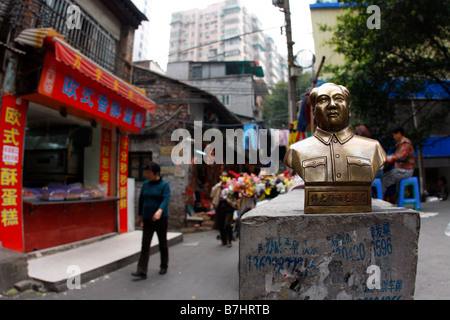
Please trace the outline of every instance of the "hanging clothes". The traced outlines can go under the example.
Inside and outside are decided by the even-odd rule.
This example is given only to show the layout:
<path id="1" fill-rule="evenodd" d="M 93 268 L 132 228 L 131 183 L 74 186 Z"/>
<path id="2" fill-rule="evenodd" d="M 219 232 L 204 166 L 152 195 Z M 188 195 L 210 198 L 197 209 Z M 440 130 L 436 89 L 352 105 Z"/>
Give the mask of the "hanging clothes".
<path id="1" fill-rule="evenodd" d="M 282 146 L 288 146 L 289 142 L 289 130 L 283 129 L 284 130 L 279 130 L 279 145 Z"/>
<path id="2" fill-rule="evenodd" d="M 299 141 L 299 131 L 297 131 L 298 121 L 295 121 L 289 124 L 289 139 L 288 148 L 294 143 L 298 141 Z"/>
<path id="3" fill-rule="evenodd" d="M 284 139 L 286 142 L 286 146 L 290 145 L 289 144 L 289 132 L 290 134 L 289 130 L 285 129 L 287 130 L 283 130 L 284 138 Z"/>
<path id="4" fill-rule="evenodd" d="M 243 145 L 245 150 L 249 150 L 249 146 L 251 145 L 252 150 L 257 150 L 258 146 L 258 127 L 256 124 L 252 123 L 250 124 L 244 124 L 243 129 Z"/>
<path id="5" fill-rule="evenodd" d="M 298 121 L 298 131 L 302 132 L 306 132 L 308 129 L 308 127 L 310 131 L 311 117 L 311 107 L 309 97 L 309 93 L 307 93 L 302 100 L 299 116 Z"/>

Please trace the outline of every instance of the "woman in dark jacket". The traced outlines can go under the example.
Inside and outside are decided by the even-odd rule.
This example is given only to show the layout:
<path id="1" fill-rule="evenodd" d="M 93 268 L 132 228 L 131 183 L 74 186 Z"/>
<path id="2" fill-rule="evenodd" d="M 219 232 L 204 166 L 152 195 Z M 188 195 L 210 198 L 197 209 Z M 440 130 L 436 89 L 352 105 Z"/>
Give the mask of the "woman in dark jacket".
<path id="1" fill-rule="evenodd" d="M 171 194 L 170 185 L 160 177 L 160 167 L 156 162 L 151 162 L 145 169 L 145 173 L 148 180 L 143 183 L 139 198 L 138 213 L 138 223 L 143 229 L 142 246 L 140 256 L 138 263 L 137 272 L 132 273 L 133 276 L 145 279 L 147 274 L 150 251 L 150 246 L 154 232 L 156 231 L 159 242 L 159 248 L 161 257 L 160 274 L 166 274 L 168 266 L 168 252 L 167 233 L 169 212 L 168 208 Z"/>

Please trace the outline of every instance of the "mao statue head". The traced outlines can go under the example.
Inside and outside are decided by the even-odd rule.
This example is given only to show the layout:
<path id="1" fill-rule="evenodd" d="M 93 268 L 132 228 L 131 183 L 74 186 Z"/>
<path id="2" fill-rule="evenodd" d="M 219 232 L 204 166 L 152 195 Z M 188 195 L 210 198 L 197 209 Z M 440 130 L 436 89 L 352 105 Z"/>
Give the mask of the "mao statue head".
<path id="1" fill-rule="evenodd" d="M 339 131 L 345 128 L 349 125 L 350 117 L 350 92 L 346 87 L 332 83 L 326 83 L 321 86 L 313 89 L 310 94 L 310 100 L 313 111 L 314 118 L 316 126 L 324 130 L 333 132 L 335 131 Z"/>

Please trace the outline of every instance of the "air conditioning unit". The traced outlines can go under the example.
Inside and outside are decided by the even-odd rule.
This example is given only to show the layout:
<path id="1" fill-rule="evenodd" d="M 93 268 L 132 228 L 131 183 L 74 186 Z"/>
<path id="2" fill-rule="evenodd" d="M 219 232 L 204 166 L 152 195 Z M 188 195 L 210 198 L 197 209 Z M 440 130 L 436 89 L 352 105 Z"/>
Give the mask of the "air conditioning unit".
<path id="1" fill-rule="evenodd" d="M 283 8 L 284 6 L 284 0 L 272 0 L 273 5 L 278 7 Z"/>

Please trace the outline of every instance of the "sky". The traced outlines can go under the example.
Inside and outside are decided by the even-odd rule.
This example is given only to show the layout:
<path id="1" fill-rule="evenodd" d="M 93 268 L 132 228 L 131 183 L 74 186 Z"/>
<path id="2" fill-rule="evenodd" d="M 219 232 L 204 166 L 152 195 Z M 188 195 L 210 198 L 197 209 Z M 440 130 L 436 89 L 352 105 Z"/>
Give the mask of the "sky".
<path id="1" fill-rule="evenodd" d="M 149 16 L 150 22 L 151 38 L 151 51 L 149 59 L 157 62 L 162 69 L 166 70 L 169 52 L 170 24 L 172 13 L 197 8 L 205 8 L 210 4 L 221 2 L 220 0 L 153 0 L 152 14 Z M 256 15 L 262 24 L 262 29 L 270 29 L 264 32 L 273 39 L 277 47 L 279 53 L 287 57 L 287 50 L 286 37 L 285 33 L 281 34 L 280 27 L 284 26 L 284 13 L 276 7 L 272 5 L 272 0 L 241 0 L 241 5 L 247 8 L 248 11 Z M 316 2 L 313 0 L 290 0 L 292 32 L 293 40 L 295 43 L 293 49 L 295 56 L 298 52 L 303 51 L 300 55 L 310 56 L 314 51 L 314 44 L 313 40 L 309 4 Z"/>

